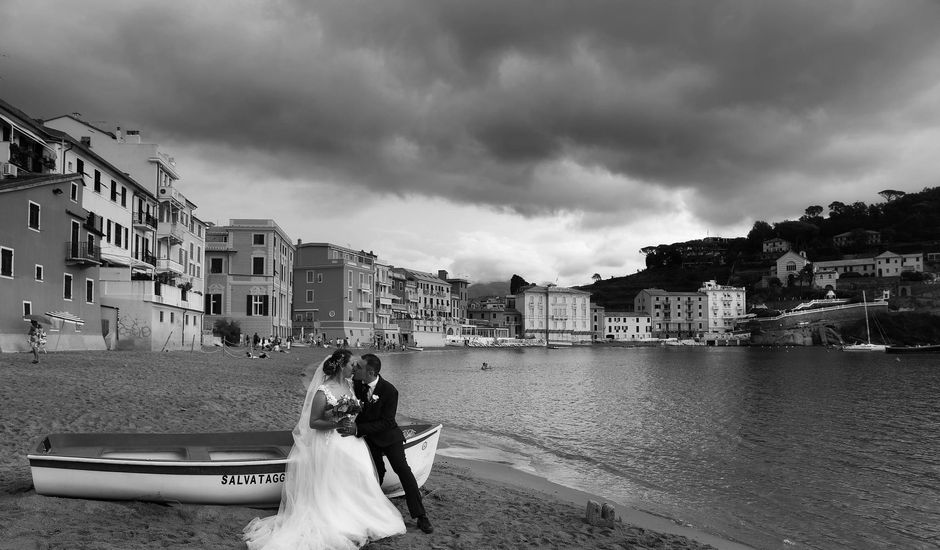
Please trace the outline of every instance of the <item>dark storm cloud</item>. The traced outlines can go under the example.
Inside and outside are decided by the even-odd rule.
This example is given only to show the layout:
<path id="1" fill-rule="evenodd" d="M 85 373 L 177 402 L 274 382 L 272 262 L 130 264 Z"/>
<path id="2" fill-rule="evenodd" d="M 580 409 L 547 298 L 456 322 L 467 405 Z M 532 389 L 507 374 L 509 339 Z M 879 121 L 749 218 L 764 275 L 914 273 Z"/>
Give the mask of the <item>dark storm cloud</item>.
<path id="1" fill-rule="evenodd" d="M 694 190 L 697 200 L 690 203 L 697 215 L 716 224 L 735 223 L 746 212 L 767 211 L 768 196 L 785 183 L 794 188 L 770 206 L 804 207 L 798 188 L 812 189 L 820 179 L 854 179 L 882 170 L 889 158 L 840 146 L 846 139 L 901 139 L 920 125 L 935 125 L 937 112 L 906 118 L 902 115 L 920 94 L 936 86 L 940 8 L 936 2 L 814 1 L 765 2 L 484 0 L 336 2 L 155 4 L 91 3 L 86 19 L 54 17 L 56 6 L 34 18 L 30 46 L 12 46 L 21 68 L 37 67 L 45 79 L 26 83 L 0 65 L 15 100 L 36 117 L 78 110 L 93 117 L 133 121 L 149 132 L 192 144 L 209 143 L 238 160 L 247 150 L 265 171 L 292 179 L 327 180 L 395 195 L 426 194 L 533 215 L 564 211 L 597 213 L 600 220 L 635 215 L 661 203 L 657 189 Z M 565 182 L 558 167 L 573 164 L 581 167 Z M 6 35 L 23 20 L 0 25 Z M 56 54 L 62 48 L 81 53 L 80 57 Z"/>

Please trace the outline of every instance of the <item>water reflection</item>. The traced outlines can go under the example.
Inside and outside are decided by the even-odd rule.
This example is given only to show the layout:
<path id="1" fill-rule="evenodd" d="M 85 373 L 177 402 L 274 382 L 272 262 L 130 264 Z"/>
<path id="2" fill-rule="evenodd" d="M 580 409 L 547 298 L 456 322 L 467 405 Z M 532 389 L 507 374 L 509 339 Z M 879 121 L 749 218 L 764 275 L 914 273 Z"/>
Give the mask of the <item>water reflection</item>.
<path id="1" fill-rule="evenodd" d="M 402 391 L 400 413 L 445 423 L 445 441 L 469 454 L 482 453 L 624 504 L 635 505 L 764 548 L 794 548 L 784 538 L 806 548 L 923 547 L 940 537 L 940 410 L 934 405 L 940 388 L 940 372 L 927 357 L 908 357 L 901 362 L 886 354 L 849 354 L 819 349 L 704 348 L 575 348 L 558 350 L 452 350 L 387 356 L 384 372 Z M 494 369 L 479 370 L 484 360 Z"/>

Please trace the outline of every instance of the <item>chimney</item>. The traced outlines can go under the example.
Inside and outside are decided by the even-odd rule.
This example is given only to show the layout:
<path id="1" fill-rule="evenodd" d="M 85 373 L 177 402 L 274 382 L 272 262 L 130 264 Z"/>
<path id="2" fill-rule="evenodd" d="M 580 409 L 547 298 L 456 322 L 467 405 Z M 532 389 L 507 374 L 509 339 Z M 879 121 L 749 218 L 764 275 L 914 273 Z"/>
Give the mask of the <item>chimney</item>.
<path id="1" fill-rule="evenodd" d="M 438 270 L 438 277 L 441 279 L 446 280 L 448 277 L 448 272 L 445 270 Z"/>
<path id="2" fill-rule="evenodd" d="M 122 133 L 121 127 L 117 127 L 115 133 L 117 142 L 124 142 L 123 131 Z"/>
<path id="3" fill-rule="evenodd" d="M 299 237 L 297 240 L 297 246 L 300 246 L 302 242 L 302 241 Z"/>
<path id="4" fill-rule="evenodd" d="M 81 144 L 86 147 L 89 148 L 91 147 L 91 137 L 89 136 L 82 136 L 80 139 Z"/>

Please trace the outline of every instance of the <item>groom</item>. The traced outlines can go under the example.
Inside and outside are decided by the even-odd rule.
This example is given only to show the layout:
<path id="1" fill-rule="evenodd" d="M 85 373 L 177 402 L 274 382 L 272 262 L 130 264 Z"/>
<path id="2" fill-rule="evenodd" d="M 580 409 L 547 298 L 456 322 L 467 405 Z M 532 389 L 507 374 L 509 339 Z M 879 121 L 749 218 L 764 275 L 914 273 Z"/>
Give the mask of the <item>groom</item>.
<path id="1" fill-rule="evenodd" d="M 340 434 L 364 437 L 373 459 L 381 485 L 386 472 L 383 460 L 383 455 L 387 458 L 393 470 L 398 476 L 405 494 L 410 515 L 417 520 L 417 525 L 424 533 L 433 533 L 433 528 L 426 514 L 416 480 L 406 460 L 404 448 L 404 436 L 396 421 L 398 398 L 398 391 L 393 385 L 380 376 L 381 362 L 375 354 L 365 354 L 360 357 L 352 359 L 355 396 L 361 401 L 363 408 L 353 424 L 340 429 Z"/>

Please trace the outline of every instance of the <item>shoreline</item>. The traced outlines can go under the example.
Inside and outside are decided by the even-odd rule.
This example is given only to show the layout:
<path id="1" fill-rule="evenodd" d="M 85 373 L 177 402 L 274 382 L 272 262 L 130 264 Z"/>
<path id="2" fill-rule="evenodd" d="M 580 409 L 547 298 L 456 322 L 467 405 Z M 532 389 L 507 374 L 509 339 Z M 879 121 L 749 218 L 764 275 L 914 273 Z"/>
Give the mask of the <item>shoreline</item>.
<path id="1" fill-rule="evenodd" d="M 131 432 L 174 433 L 224 431 L 281 430 L 295 423 L 304 396 L 299 377 L 309 363 L 320 360 L 326 350 L 300 348 L 259 361 L 208 349 L 194 352 L 60 352 L 42 355 L 38 365 L 32 365 L 30 353 L 0 354 L 0 374 L 6 379 L 0 394 L 4 409 L 4 422 L 0 424 L 0 515 L 6 519 L 0 529 L 0 549 L 92 548 L 110 550 L 133 548 L 197 548 L 207 550 L 242 548 L 241 529 L 253 518 L 275 512 L 244 507 L 69 499 L 36 495 L 26 456 L 44 434 L 59 432 Z M 483 460 L 448 457 L 443 447 L 423 491 L 436 533 L 424 536 L 408 516 L 404 499 L 392 499 L 406 518 L 407 534 L 370 543 L 366 548 L 377 550 L 452 548 L 665 548 L 691 550 L 706 548 L 747 548 L 653 515 L 615 505 L 620 522 L 611 528 L 591 526 L 584 520 L 586 500 L 606 501 L 595 496 L 504 465 Z"/>

